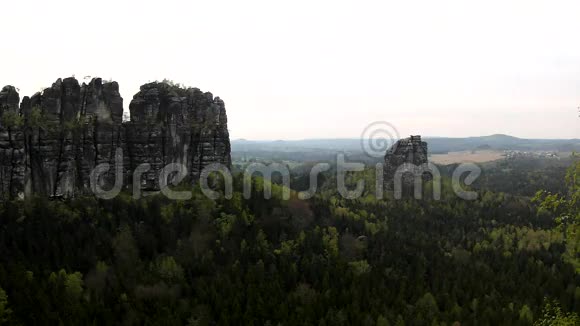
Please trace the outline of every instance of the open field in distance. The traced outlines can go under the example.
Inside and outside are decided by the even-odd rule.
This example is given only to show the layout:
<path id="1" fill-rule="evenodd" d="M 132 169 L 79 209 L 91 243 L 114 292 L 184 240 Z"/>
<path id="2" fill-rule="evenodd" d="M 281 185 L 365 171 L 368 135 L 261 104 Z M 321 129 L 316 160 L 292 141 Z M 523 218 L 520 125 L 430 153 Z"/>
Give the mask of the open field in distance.
<path id="1" fill-rule="evenodd" d="M 481 163 L 499 160 L 505 157 L 505 153 L 503 151 L 489 150 L 481 150 L 477 151 L 463 151 L 451 152 L 444 154 L 434 154 L 429 157 L 430 161 L 437 164 L 444 164 L 442 165 L 457 163 L 464 163 L 468 162 L 473 163 Z"/>

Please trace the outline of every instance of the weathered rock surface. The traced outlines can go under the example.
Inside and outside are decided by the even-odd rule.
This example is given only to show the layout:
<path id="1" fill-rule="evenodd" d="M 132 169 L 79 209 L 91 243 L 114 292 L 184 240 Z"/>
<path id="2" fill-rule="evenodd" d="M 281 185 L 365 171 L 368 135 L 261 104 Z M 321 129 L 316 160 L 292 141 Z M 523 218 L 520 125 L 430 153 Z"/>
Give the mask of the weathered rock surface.
<path id="1" fill-rule="evenodd" d="M 394 190 L 394 182 L 398 169 L 402 176 L 402 186 L 404 193 L 408 193 L 410 188 L 414 185 L 414 173 L 419 173 L 422 175 L 421 167 L 428 162 L 428 147 L 427 143 L 421 140 L 421 136 L 410 136 L 409 138 L 401 139 L 396 142 L 387 152 L 385 156 L 384 178 L 385 184 L 387 190 Z M 424 180 L 430 178 L 427 176 L 423 176 Z M 403 173 L 404 169 L 408 172 Z"/>
<path id="2" fill-rule="evenodd" d="M 130 105 L 131 120 L 126 124 L 127 146 L 129 158 L 129 170 L 133 170 L 142 163 L 150 163 L 151 169 L 142 181 L 143 187 L 157 189 L 160 171 L 166 165 L 172 163 L 179 163 L 186 167 L 190 178 L 195 179 L 204 167 L 212 163 L 220 163 L 229 167 L 231 164 L 229 134 L 227 128 L 227 120 L 224 102 L 218 97 L 214 98 L 210 92 L 203 93 L 197 88 L 184 89 L 163 83 L 152 83 L 141 86 L 140 91 L 134 97 Z"/>
<path id="3" fill-rule="evenodd" d="M 24 173 L 25 168 L 24 163 L 25 152 L 24 149 L 24 136 L 20 126 L 21 122 L 19 110 L 19 104 L 20 98 L 16 89 L 12 86 L 4 86 L 0 92 L 0 188 L 1 192 L 0 199 L 6 194 L 13 194 L 17 196 L 22 193 L 23 189 Z"/>
<path id="4" fill-rule="evenodd" d="M 114 155 L 116 147 L 123 147 L 121 119 L 112 119 L 119 115 L 118 110 L 122 110 L 122 99 L 117 91 L 108 91 L 118 89 L 116 83 L 102 83 L 101 79 L 94 79 L 88 84 L 79 85 L 78 81 L 72 77 L 63 80 L 59 79 L 49 88 L 32 96 L 29 100 L 25 98 L 21 106 L 25 122 L 24 127 L 26 151 L 25 193 L 35 193 L 50 196 L 71 196 L 88 191 L 90 171 L 99 163 L 114 163 Z"/>
<path id="5" fill-rule="evenodd" d="M 18 112 L 19 105 L 20 99 L 19 94 L 14 86 L 7 85 L 9 86 L 4 86 L 0 92 L 0 117 L 6 111 Z"/>
<path id="6" fill-rule="evenodd" d="M 132 180 L 132 171 L 141 164 L 148 163 L 152 168 L 142 180 L 142 188 L 159 189 L 159 171 L 168 163 L 180 163 L 187 167 L 190 180 L 194 182 L 202 168 L 213 162 L 231 166 L 229 137 L 224 102 L 195 88 L 184 89 L 163 83 L 152 83 L 143 85 L 130 104 L 131 121 L 123 123 L 123 100 L 119 93 L 119 85 L 115 82 L 103 82 L 99 77 L 81 86 L 75 78 L 57 79 L 51 87 L 29 98 L 25 96 L 19 106 L 19 93 L 11 86 L 4 87 L 0 93 L 0 116 L 5 124 L 0 123 L 0 200 L 36 193 L 51 196 L 71 196 L 90 192 L 90 174 L 97 165 L 107 162 L 112 167 L 100 182 L 105 189 L 113 184 L 117 150 L 122 149 L 123 186 L 129 186 Z"/>

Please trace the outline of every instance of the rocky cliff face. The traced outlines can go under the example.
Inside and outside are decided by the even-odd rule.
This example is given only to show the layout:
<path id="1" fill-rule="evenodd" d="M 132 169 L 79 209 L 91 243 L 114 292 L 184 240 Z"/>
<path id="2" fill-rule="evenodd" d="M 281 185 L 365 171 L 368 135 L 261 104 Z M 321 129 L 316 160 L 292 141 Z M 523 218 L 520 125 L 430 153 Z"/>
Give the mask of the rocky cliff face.
<path id="1" fill-rule="evenodd" d="M 231 164 L 229 134 L 227 128 L 227 120 L 224 103 L 219 97 L 214 98 L 210 92 L 203 93 L 197 88 L 184 89 L 163 83 L 151 83 L 142 86 L 140 90 L 134 97 L 130 105 L 131 121 L 126 124 L 127 146 L 129 158 L 129 169 L 133 170 L 143 163 L 149 163 L 151 168 L 142 181 L 142 187 L 158 189 L 159 171 L 169 163 L 179 163 L 187 168 L 187 172 L 191 179 L 195 179 L 204 167 L 212 163 L 220 163 L 229 167 Z"/>
<path id="2" fill-rule="evenodd" d="M 105 163 L 115 166 L 117 148 L 122 150 L 123 185 L 129 186 L 132 180 L 132 171 L 142 163 L 151 164 L 151 169 L 141 181 L 143 188 L 156 190 L 159 186 L 158 180 L 160 168 L 170 163 L 181 163 L 185 165 L 193 182 L 202 168 L 213 162 L 231 166 L 229 137 L 227 127 L 227 120 L 223 101 L 197 89 L 184 89 L 163 83 L 153 83 L 142 86 L 130 105 L 131 121 L 123 123 L 123 100 L 119 93 L 119 85 L 115 82 L 103 82 L 99 77 L 81 86 L 75 78 L 58 79 L 51 87 L 29 98 L 25 96 L 19 106 L 19 94 L 13 86 L 5 86 L 0 93 L 0 200 L 35 193 L 50 196 L 71 196 L 90 192 L 90 173 L 98 164 Z M 99 181 L 105 188 L 110 187 L 114 179 L 114 168 Z"/>
<path id="3" fill-rule="evenodd" d="M 387 190 L 394 190 L 394 181 L 398 168 L 402 172 L 406 163 L 409 163 L 413 165 L 419 167 L 428 162 L 428 146 L 426 142 L 422 141 L 420 136 L 412 136 L 408 138 L 398 140 L 387 152 L 385 156 L 384 179 Z M 408 193 L 409 188 L 413 187 L 415 170 L 402 173 L 402 184 L 404 192 Z M 423 179 L 428 179 L 428 176 L 423 176 Z M 412 170 L 414 166 L 409 166 Z"/>
<path id="4" fill-rule="evenodd" d="M 25 154 L 24 147 L 24 135 L 21 128 L 22 123 L 19 110 L 19 104 L 20 98 L 16 89 L 12 86 L 4 86 L 0 92 L 0 188 L 1 192 L 0 199 L 6 194 L 18 194 L 23 192 L 24 172 L 25 168 L 24 161 Z"/>
<path id="5" fill-rule="evenodd" d="M 121 120 L 122 110 L 122 101 L 116 83 L 102 83 L 101 79 L 94 79 L 88 84 L 79 85 L 75 78 L 58 79 L 52 86 L 41 93 L 37 93 L 30 98 L 24 98 L 21 107 L 23 113 L 24 123 L 26 168 L 25 173 L 24 192 L 41 194 L 49 196 L 72 196 L 90 190 L 89 179 L 90 171 L 99 163 L 114 163 L 115 148 L 124 146 Z"/>

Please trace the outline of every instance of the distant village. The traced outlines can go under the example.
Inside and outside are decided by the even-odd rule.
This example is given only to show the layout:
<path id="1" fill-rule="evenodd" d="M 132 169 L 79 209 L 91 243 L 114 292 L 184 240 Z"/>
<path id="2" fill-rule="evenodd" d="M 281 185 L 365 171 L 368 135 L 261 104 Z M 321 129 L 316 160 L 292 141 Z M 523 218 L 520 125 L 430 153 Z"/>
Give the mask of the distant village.
<path id="1" fill-rule="evenodd" d="M 551 151 L 530 151 L 510 150 L 504 151 L 504 155 L 506 159 L 525 158 L 540 158 L 559 159 L 563 156 L 561 156 L 562 153 Z"/>

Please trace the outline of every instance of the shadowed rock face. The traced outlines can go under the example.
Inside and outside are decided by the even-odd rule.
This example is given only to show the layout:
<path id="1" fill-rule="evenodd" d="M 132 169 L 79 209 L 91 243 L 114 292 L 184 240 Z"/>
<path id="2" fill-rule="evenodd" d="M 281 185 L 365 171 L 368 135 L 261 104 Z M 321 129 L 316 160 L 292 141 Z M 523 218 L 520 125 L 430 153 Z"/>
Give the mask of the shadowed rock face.
<path id="1" fill-rule="evenodd" d="M 394 190 L 394 181 L 397 169 L 402 168 L 404 164 L 409 163 L 418 166 L 428 163 L 428 146 L 426 142 L 422 141 L 420 136 L 412 136 L 408 138 L 398 140 L 387 152 L 385 156 L 384 181 L 387 190 Z M 402 184 L 404 193 L 408 193 L 414 182 L 414 175 L 409 172 L 402 174 Z M 423 179 L 428 179 L 428 176 L 424 176 Z"/>
<path id="2" fill-rule="evenodd" d="M 15 88 L 15 87 L 7 85 L 9 86 L 4 86 L 0 92 L 0 116 L 6 111 L 18 112 L 19 105 L 20 99 L 19 94 Z"/>
<path id="3" fill-rule="evenodd" d="M 20 98 L 16 89 L 12 86 L 4 86 L 0 92 L 0 188 L 1 192 L 0 199 L 6 194 L 17 194 L 22 193 L 23 189 L 24 173 L 24 135 L 19 125 L 20 123 L 19 104 Z"/>
<path id="4" fill-rule="evenodd" d="M 197 89 L 184 89 L 162 83 L 153 83 L 142 86 L 130 105 L 131 121 L 122 123 L 123 101 L 119 93 L 119 85 L 115 82 L 103 82 L 99 77 L 81 86 L 75 78 L 58 79 L 51 87 L 30 97 L 24 97 L 19 107 L 19 94 L 13 86 L 5 86 L 0 93 L 0 111 L 9 123 L 0 124 L 0 200 L 35 193 L 50 196 L 71 196 L 90 192 L 90 173 L 98 164 L 107 163 L 114 167 L 116 149 L 122 149 L 123 185 L 128 187 L 132 179 L 132 171 L 142 163 L 148 163 L 152 168 L 141 181 L 143 188 L 158 189 L 159 170 L 168 163 L 182 163 L 187 167 L 191 180 L 195 180 L 202 168 L 212 163 L 221 163 L 229 167 L 231 163 L 229 137 L 224 102 L 208 93 L 203 93 Z M 105 189 L 112 186 L 114 178 L 114 168 L 101 180 Z M 14 123 L 14 116 L 20 122 Z"/>
<path id="5" fill-rule="evenodd" d="M 142 187 L 150 189 L 159 189 L 158 178 L 161 169 L 169 163 L 179 163 L 186 167 L 189 175 L 192 180 L 196 178 L 203 168 L 209 164 L 220 163 L 229 167 L 231 164 L 229 134 L 227 128 L 227 120 L 224 103 L 219 97 L 214 98 L 210 92 L 203 93 L 197 88 L 184 89 L 163 83 L 152 83 L 141 86 L 140 91 L 134 97 L 130 105 L 131 122 L 126 123 L 127 139 L 127 146 L 129 157 L 129 169 L 133 170 L 142 163 L 150 163 L 151 169 L 142 180 Z"/>
<path id="6" fill-rule="evenodd" d="M 21 105 L 24 121 L 26 167 L 24 182 L 24 190 L 26 194 L 35 193 L 50 196 L 71 196 L 88 191 L 90 171 L 100 163 L 114 163 L 114 155 L 116 147 L 123 147 L 122 117 L 122 101 L 116 83 L 103 83 L 98 77 L 89 83 L 80 85 L 75 78 L 67 78 L 63 80 L 59 79 L 49 88 L 40 93 L 36 93 L 29 99 L 25 97 Z"/>

